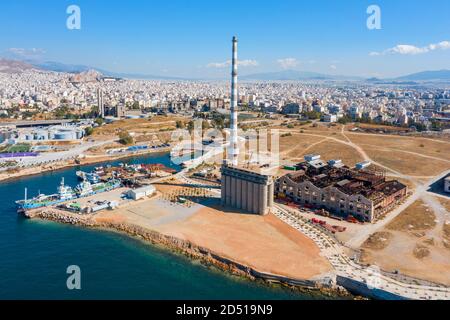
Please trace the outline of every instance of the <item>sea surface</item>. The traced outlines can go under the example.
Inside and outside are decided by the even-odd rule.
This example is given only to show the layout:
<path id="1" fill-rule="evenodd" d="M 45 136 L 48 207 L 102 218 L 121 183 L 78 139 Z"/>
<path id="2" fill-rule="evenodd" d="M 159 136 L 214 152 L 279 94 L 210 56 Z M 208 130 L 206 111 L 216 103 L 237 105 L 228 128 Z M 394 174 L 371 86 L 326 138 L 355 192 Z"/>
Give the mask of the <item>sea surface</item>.
<path id="1" fill-rule="evenodd" d="M 61 178 L 65 177 L 65 183 L 74 186 L 78 183 L 74 173 L 80 169 L 88 171 L 97 165 L 77 167 L 17 179 L 0 183 L 0 299 L 312 299 L 320 297 L 302 294 L 278 287 L 269 287 L 258 283 L 227 275 L 217 270 L 206 267 L 185 257 L 117 233 L 94 230 L 36 220 L 28 220 L 17 215 L 14 201 L 24 197 L 24 188 L 27 187 L 29 198 L 39 192 L 47 194 L 55 193 Z M 180 169 L 171 163 L 168 154 L 146 156 L 113 162 L 139 163 L 161 163 L 176 169 Z M 72 265 L 78 265 L 81 270 L 81 290 L 68 290 L 66 284 L 68 276 L 66 269 Z"/>

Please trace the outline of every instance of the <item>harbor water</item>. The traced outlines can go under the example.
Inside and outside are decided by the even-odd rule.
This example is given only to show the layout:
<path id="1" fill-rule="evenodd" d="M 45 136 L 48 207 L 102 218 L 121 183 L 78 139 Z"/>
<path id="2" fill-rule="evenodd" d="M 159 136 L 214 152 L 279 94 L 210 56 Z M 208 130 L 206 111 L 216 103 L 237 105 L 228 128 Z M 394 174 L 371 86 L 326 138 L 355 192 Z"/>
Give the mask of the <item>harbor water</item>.
<path id="1" fill-rule="evenodd" d="M 14 201 L 23 198 L 26 186 L 30 197 L 40 192 L 46 194 L 54 193 L 63 176 L 67 185 L 75 186 L 78 182 L 75 172 L 79 170 L 89 171 L 98 165 L 75 167 L 0 183 L 0 299 L 309 299 L 317 297 L 297 293 L 287 289 L 270 287 L 250 281 L 230 276 L 221 272 L 191 261 L 185 257 L 114 232 L 101 231 L 37 220 L 28 220 L 17 215 Z M 161 163 L 175 169 L 180 169 L 171 163 L 168 155 L 159 154 L 124 160 L 125 163 Z M 68 290 L 66 284 L 68 276 L 66 269 L 72 265 L 78 265 L 81 270 L 81 290 Z"/>

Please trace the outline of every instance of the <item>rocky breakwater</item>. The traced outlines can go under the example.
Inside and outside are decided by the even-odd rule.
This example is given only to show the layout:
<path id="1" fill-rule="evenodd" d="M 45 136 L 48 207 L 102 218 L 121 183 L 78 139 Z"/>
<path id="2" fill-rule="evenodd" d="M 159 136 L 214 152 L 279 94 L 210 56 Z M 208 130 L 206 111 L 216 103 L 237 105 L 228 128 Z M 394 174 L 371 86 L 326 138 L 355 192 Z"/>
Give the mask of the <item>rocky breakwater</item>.
<path id="1" fill-rule="evenodd" d="M 351 295 L 345 290 L 339 286 L 335 287 L 324 286 L 320 281 L 316 281 L 293 279 L 286 278 L 282 276 L 261 272 L 240 263 L 219 255 L 206 248 L 198 246 L 188 241 L 178 238 L 170 236 L 129 223 L 104 221 L 100 219 L 95 219 L 95 215 L 82 215 L 59 210 L 52 208 L 47 208 L 43 209 L 31 210 L 24 213 L 25 217 L 31 219 L 38 219 L 79 226 L 121 232 L 133 237 L 171 250 L 184 255 L 191 259 L 200 261 L 205 265 L 215 267 L 230 274 L 247 278 L 251 280 L 261 280 L 267 283 L 276 283 L 304 293 L 333 297 L 351 298 Z"/>
<path id="2" fill-rule="evenodd" d="M 26 218 L 33 219 L 39 219 L 51 221 L 68 224 L 75 225 L 80 225 L 88 227 L 96 227 L 96 224 L 92 216 L 84 216 L 70 213 L 50 208 L 45 208 L 47 209 L 42 209 L 30 210 L 23 213 Z"/>

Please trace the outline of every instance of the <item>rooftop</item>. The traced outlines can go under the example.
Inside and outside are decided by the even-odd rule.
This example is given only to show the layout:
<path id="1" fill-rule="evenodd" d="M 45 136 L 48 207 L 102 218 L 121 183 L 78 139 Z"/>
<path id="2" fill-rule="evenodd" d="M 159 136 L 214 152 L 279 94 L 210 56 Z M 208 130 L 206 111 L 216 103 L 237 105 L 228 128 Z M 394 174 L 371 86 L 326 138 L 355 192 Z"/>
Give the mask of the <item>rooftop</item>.
<path id="1" fill-rule="evenodd" d="M 305 181 L 309 181 L 318 188 L 322 189 L 330 187 L 334 187 L 344 193 L 349 195 L 356 194 L 360 194 L 374 201 L 383 197 L 391 195 L 406 187 L 406 186 L 397 181 L 387 181 L 384 174 L 362 170 L 358 170 L 352 169 L 344 165 L 336 167 L 331 164 L 317 165 L 317 161 L 325 162 L 319 160 L 314 161 L 308 161 L 297 164 L 298 171 L 294 173 L 288 174 L 289 178 L 296 183 L 300 183 Z"/>

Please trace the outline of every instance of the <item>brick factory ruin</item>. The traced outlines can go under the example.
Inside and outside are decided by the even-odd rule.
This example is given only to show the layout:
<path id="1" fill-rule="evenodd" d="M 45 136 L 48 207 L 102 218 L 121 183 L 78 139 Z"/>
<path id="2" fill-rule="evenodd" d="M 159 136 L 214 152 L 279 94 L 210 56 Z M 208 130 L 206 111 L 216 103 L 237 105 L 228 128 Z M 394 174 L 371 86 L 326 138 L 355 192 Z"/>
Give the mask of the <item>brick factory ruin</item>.
<path id="1" fill-rule="evenodd" d="M 396 180 L 387 181 L 384 173 L 369 171 L 366 165 L 353 168 L 346 167 L 340 160 L 333 160 L 326 162 L 320 159 L 320 155 L 310 155 L 305 157 L 306 161 L 298 164 L 293 168 L 297 171 L 283 176 L 276 181 L 276 193 L 278 197 L 288 198 L 297 203 L 314 208 L 325 209 L 339 217 L 347 217 L 351 216 L 363 222 L 374 222 L 393 209 L 407 196 L 407 186 Z M 362 170 L 357 168 L 364 167 Z"/>

